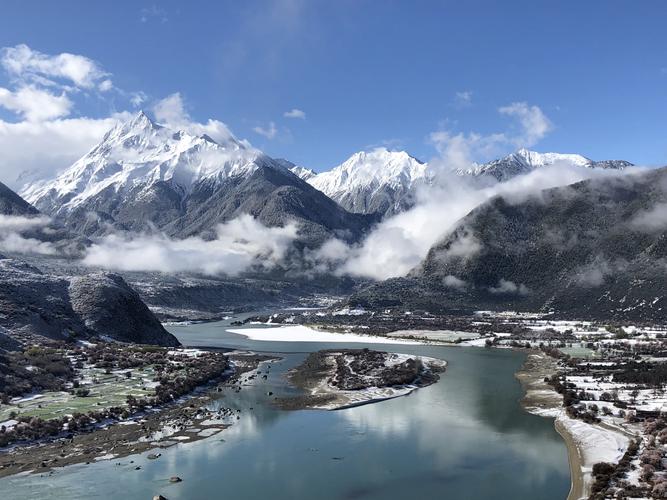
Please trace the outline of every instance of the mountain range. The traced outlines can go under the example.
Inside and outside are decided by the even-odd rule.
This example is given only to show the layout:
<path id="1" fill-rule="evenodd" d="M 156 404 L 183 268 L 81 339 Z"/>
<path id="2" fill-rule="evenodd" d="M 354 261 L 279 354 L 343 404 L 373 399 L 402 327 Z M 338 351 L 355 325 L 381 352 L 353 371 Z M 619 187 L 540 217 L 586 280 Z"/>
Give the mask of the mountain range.
<path id="1" fill-rule="evenodd" d="M 413 207 L 419 190 L 439 180 L 429 165 L 405 153 L 380 149 L 356 153 L 339 166 L 320 174 L 286 160 L 272 158 L 231 135 L 219 141 L 159 125 L 142 112 L 109 131 L 98 145 L 55 178 L 34 183 L 23 188 L 22 197 L 0 184 L 0 215 L 51 218 L 46 227 L 25 229 L 23 236 L 65 247 L 85 248 L 101 236 L 121 231 L 130 234 L 156 232 L 178 239 L 196 235 L 206 239 L 213 236 L 217 225 L 248 213 L 267 226 L 282 226 L 296 221 L 300 233 L 290 263 L 308 260 L 311 250 L 334 238 L 351 243 L 359 242 L 381 219 Z M 662 208 L 667 202 L 667 175 L 663 169 L 634 174 L 598 178 L 520 198 L 496 197 L 474 209 L 452 229 L 433 227 L 434 233 L 443 235 L 421 264 L 407 276 L 365 286 L 351 295 L 350 303 L 370 308 L 391 307 L 436 311 L 471 310 L 482 308 L 554 311 L 586 318 L 607 315 L 622 318 L 664 317 L 662 287 L 666 258 Z M 218 314 L 230 300 L 252 301 L 254 296 L 267 303 L 282 297 L 298 297 L 301 291 L 347 290 L 354 284 L 323 273 L 315 280 L 295 272 L 287 261 L 279 272 L 223 280 L 194 277 L 163 277 L 134 273 L 131 286 L 112 275 L 92 280 L 100 290 L 111 288 L 132 296 L 134 286 L 152 307 L 168 317 L 178 313 L 180 297 L 187 301 L 181 306 Z M 503 182 L 547 166 L 623 170 L 633 165 L 623 160 L 594 161 L 576 154 L 538 153 L 522 149 L 499 160 L 448 173 L 464 179 Z M 3 276 L 9 282 L 14 274 L 38 291 L 40 282 L 53 291 L 45 304 L 63 303 L 54 314 L 58 318 L 81 315 L 72 303 L 75 278 L 88 273 L 57 270 L 60 264 L 46 263 L 46 272 L 13 256 L 1 259 Z M 0 297 L 10 311 L 28 307 L 25 297 L 38 294 L 6 285 Z M 63 329 L 57 320 L 54 327 L 42 325 L 50 337 Z M 44 307 L 24 321 L 34 325 L 33 318 L 49 316 Z M 104 297 L 86 285 L 86 295 Z M 65 327 L 77 332 L 75 319 Z"/>
<path id="2" fill-rule="evenodd" d="M 297 222 L 301 242 L 307 246 L 316 246 L 332 236 L 346 240 L 357 240 L 374 220 L 362 215 L 350 214 L 325 195 L 292 173 L 282 164 L 230 135 L 224 142 L 219 143 L 205 135 L 197 136 L 158 125 L 142 112 L 131 120 L 110 130 L 100 143 L 56 178 L 26 186 L 21 195 L 41 212 L 67 223 L 68 227 L 85 236 L 98 236 L 116 231 L 149 232 L 156 229 L 171 237 L 182 238 L 194 235 L 212 236 L 217 225 L 243 214 L 250 214 L 266 226 L 281 226 L 291 222 Z"/>
<path id="3" fill-rule="evenodd" d="M 354 306 L 414 308 L 440 312 L 457 310 L 494 309 L 552 312 L 560 316 L 603 319 L 664 320 L 667 310 L 664 284 L 667 279 L 667 168 L 628 175 L 597 178 L 527 196 L 520 200 L 498 196 L 481 205 L 468 214 L 431 249 L 423 262 L 405 277 L 374 284 L 355 294 L 350 301 Z"/>
<path id="4" fill-rule="evenodd" d="M 448 172 L 437 171 L 403 151 L 389 151 L 384 148 L 378 148 L 371 151 L 356 153 L 343 163 L 328 171 L 317 174 L 312 170 L 289 163 L 286 165 L 291 171 L 334 200 L 350 212 L 366 214 L 377 214 L 382 217 L 394 215 L 414 206 L 419 189 L 439 180 L 448 181 L 441 176 L 452 174 Z M 630 162 L 619 160 L 594 161 L 577 154 L 543 153 L 521 149 L 516 152 L 497 160 L 482 164 L 476 164 L 467 169 L 457 169 L 453 173 L 463 178 L 485 178 L 492 181 L 504 182 L 518 176 L 527 174 L 536 169 L 551 166 L 571 166 L 583 168 L 621 170 L 633 166 Z"/>
<path id="5" fill-rule="evenodd" d="M 514 177 L 527 174 L 536 169 L 556 165 L 572 166 L 584 168 L 622 170 L 634 165 L 626 160 L 611 160 L 595 161 L 578 154 L 540 153 L 523 148 L 505 157 L 483 164 L 475 165 L 471 168 L 457 170 L 457 175 L 468 175 L 478 177 L 490 177 L 500 182 L 506 181 Z"/>

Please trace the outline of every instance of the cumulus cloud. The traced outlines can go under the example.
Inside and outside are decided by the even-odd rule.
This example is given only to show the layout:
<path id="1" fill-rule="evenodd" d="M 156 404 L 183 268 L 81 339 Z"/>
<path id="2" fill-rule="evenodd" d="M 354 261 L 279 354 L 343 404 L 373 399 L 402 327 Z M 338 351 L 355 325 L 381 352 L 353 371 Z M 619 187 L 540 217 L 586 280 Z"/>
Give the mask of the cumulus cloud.
<path id="1" fill-rule="evenodd" d="M 56 172 L 65 168 L 86 152 L 103 137 L 104 133 L 127 116 L 123 113 L 113 113 L 103 118 L 69 118 L 76 107 L 73 97 L 83 92 L 90 96 L 91 90 L 100 100 L 103 93 L 111 91 L 114 87 L 108 72 L 104 71 L 98 63 L 84 56 L 67 53 L 51 55 L 34 50 L 24 44 L 0 49 L 0 65 L 9 77 L 11 86 L 7 88 L 0 87 L 0 106 L 15 114 L 18 121 L 0 120 L 0 166 L 1 180 L 14 188 L 19 188 L 27 182 L 52 176 Z"/>
<path id="2" fill-rule="evenodd" d="M 259 135 L 263 136 L 270 140 L 276 137 L 278 131 L 274 122 L 270 122 L 267 127 L 259 126 L 253 127 L 253 131 Z"/>
<path id="3" fill-rule="evenodd" d="M 108 73 L 102 69 L 98 63 L 84 56 L 70 53 L 63 53 L 55 55 L 48 55 L 32 49 L 24 43 L 13 47 L 3 48 L 0 52 L 0 63 L 11 76 L 20 82 L 28 82 L 35 83 L 45 86 L 57 86 L 72 85 L 78 88 L 91 89 L 102 85 L 102 90 L 109 90 L 112 86 Z"/>
<path id="4" fill-rule="evenodd" d="M 56 253 L 55 247 L 49 242 L 42 241 L 24 233 L 44 229 L 50 223 L 50 219 L 46 217 L 30 217 L 20 216 L 0 215 L 0 251 L 9 253 L 30 254 L 52 255 Z"/>
<path id="5" fill-rule="evenodd" d="M 48 91 L 38 89 L 32 86 L 26 86 L 14 91 L 0 87 L 0 106 L 5 108 L 20 115 L 25 119 L 31 122 L 42 121 L 69 115 L 72 105 L 72 101 L 63 93 L 56 95 Z"/>
<path id="6" fill-rule="evenodd" d="M 528 104 L 524 102 L 516 102 L 498 109 L 499 114 L 513 118 L 515 122 L 509 131 L 498 132 L 487 134 L 454 132 L 445 128 L 432 132 L 429 136 L 430 143 L 435 147 L 439 154 L 438 166 L 447 170 L 460 170 L 469 168 L 477 162 L 484 161 L 497 157 L 513 148 L 533 146 L 548 134 L 553 128 L 551 122 L 538 106 Z"/>
<path id="7" fill-rule="evenodd" d="M 306 118 L 306 113 L 300 109 L 294 108 L 289 111 L 287 111 L 282 115 L 287 118 L 300 119 L 305 120 Z"/>
<path id="8" fill-rule="evenodd" d="M 24 121 L 15 123 L 0 120 L 0 149 L 3 153 L 0 157 L 0 171 L 2 175 L 1 181 L 15 188 L 19 188 L 24 184 L 35 179 L 49 177 L 56 172 L 65 168 L 82 156 L 96 143 L 100 141 L 106 132 L 122 120 L 127 118 L 127 114 L 115 114 L 107 118 L 96 119 L 90 118 L 69 118 L 38 122 Z"/>
<path id="9" fill-rule="evenodd" d="M 497 286 L 495 287 L 489 287 L 489 291 L 494 294 L 525 295 L 529 294 L 529 290 L 523 283 L 517 284 L 512 281 L 501 278 Z"/>
<path id="10" fill-rule="evenodd" d="M 244 215 L 218 226 L 215 239 L 210 240 L 194 237 L 178 240 L 159 235 L 124 236 L 115 234 L 106 237 L 89 248 L 83 261 L 87 266 L 126 271 L 148 271 L 169 273 L 180 272 L 193 272 L 211 275 L 236 275 L 252 267 L 272 268 L 283 259 L 297 235 L 298 228 L 294 223 L 281 227 L 266 227 L 249 215 Z"/>
<path id="11" fill-rule="evenodd" d="M 552 123 L 538 106 L 533 105 L 529 105 L 525 102 L 515 102 L 507 106 L 502 107 L 498 110 L 501 114 L 516 118 L 520 126 L 519 134 L 511 139 L 516 147 L 529 147 L 535 144 L 551 131 L 553 127 Z"/>

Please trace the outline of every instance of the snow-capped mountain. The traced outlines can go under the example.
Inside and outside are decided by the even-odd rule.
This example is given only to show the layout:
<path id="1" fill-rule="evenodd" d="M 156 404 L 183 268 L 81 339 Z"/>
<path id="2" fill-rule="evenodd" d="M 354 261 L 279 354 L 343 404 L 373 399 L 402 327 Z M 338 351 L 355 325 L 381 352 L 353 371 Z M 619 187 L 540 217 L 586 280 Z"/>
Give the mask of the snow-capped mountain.
<path id="1" fill-rule="evenodd" d="M 198 136 L 156 124 L 141 111 L 132 120 L 117 126 L 107 133 L 101 142 L 55 179 L 41 182 L 25 188 L 22 193 L 27 200 L 43 212 L 64 220 L 73 230 L 89 236 L 103 234 L 113 230 L 150 231 L 156 228 L 170 235 L 181 237 L 210 232 L 220 223 L 246 213 L 254 216 L 267 226 L 283 225 L 292 221 L 299 223 L 305 240 L 319 240 L 334 233 L 346 233 L 347 239 L 359 236 L 367 224 L 366 219 L 346 212 L 334 202 L 289 171 L 284 165 L 231 135 L 219 143 L 206 135 Z"/>
<path id="2" fill-rule="evenodd" d="M 413 205 L 414 190 L 418 184 L 429 182 L 430 177 L 426 165 L 403 151 L 393 152 L 381 147 L 372 151 L 356 153 L 343 163 L 329 171 L 321 173 L 307 179 L 310 184 L 337 202 L 350 212 L 361 213 L 379 213 L 385 215 L 399 212 Z"/>
<path id="3" fill-rule="evenodd" d="M 101 142 L 53 181 L 37 183 L 24 189 L 22 196 L 39 209 L 55 215 L 68 213 L 109 189 L 117 195 L 125 195 L 132 190 L 134 196 L 146 197 L 157 183 L 166 183 L 181 197 L 186 196 L 198 182 L 208 179 L 214 182 L 238 175 L 246 175 L 255 170 L 262 161 L 262 153 L 244 144 L 232 136 L 222 145 L 207 136 L 195 136 L 183 131 L 174 131 L 153 122 L 144 112 L 139 112 L 133 119 L 110 130 Z M 264 162 L 268 165 L 278 167 L 270 162 Z"/>
<path id="4" fill-rule="evenodd" d="M 520 175 L 526 174 L 537 168 L 559 164 L 587 168 L 617 169 L 621 170 L 632 165 L 631 163 L 623 160 L 616 160 L 594 161 L 581 155 L 575 154 L 547 153 L 540 153 L 520 148 L 518 151 L 502 158 L 464 170 L 457 170 L 457 175 L 468 176 L 490 176 L 501 182 Z"/>

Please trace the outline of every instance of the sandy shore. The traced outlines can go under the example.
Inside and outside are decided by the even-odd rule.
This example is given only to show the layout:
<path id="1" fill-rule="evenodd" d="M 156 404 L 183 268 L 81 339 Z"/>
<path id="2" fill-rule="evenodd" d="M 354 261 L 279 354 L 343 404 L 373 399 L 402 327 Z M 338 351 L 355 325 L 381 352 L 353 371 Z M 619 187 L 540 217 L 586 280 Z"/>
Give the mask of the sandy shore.
<path id="1" fill-rule="evenodd" d="M 564 424 L 557 419 L 555 421 L 555 429 L 563 439 L 566 445 L 571 475 L 571 487 L 568 495 L 567 500 L 578 500 L 588 497 L 588 493 L 584 479 L 583 470 L 583 458 L 581 455 L 581 451 L 572 435 Z"/>

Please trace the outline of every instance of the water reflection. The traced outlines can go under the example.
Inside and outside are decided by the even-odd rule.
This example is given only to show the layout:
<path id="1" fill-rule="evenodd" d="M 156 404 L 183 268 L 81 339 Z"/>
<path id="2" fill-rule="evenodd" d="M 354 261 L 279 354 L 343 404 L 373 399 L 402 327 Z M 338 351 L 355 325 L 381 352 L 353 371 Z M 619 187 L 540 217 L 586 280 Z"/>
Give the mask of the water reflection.
<path id="1" fill-rule="evenodd" d="M 389 349 L 444 358 L 451 364 L 440 382 L 407 397 L 336 412 L 311 411 L 285 412 L 272 408 L 267 391 L 277 395 L 294 390 L 284 386 L 283 372 L 303 359 L 304 353 L 290 353 L 272 367 L 268 379 L 238 391 L 228 390 L 212 403 L 241 410 L 240 419 L 229 429 L 206 440 L 165 450 L 160 460 L 146 460 L 145 455 L 121 460 L 69 468 L 48 479 L 35 476 L 0 480 L 3 498 L 104 498 L 145 499 L 159 493 L 170 499 L 247 498 L 295 499 L 400 499 L 416 497 L 482 499 L 564 499 L 569 489 L 569 472 L 565 447 L 554 430 L 552 421 L 524 413 L 518 403 L 522 391 L 513 374 L 522 363 L 522 357 L 514 352 L 482 349 L 392 345 Z M 307 351 L 327 347 L 321 344 L 259 343 L 225 332 L 221 325 L 196 325 L 177 332 L 179 336 L 206 345 L 233 346 L 266 351 Z M 172 474 L 182 477 L 184 482 L 171 486 L 167 480 Z M 135 464 L 143 466 L 141 471 L 134 471 Z"/>

